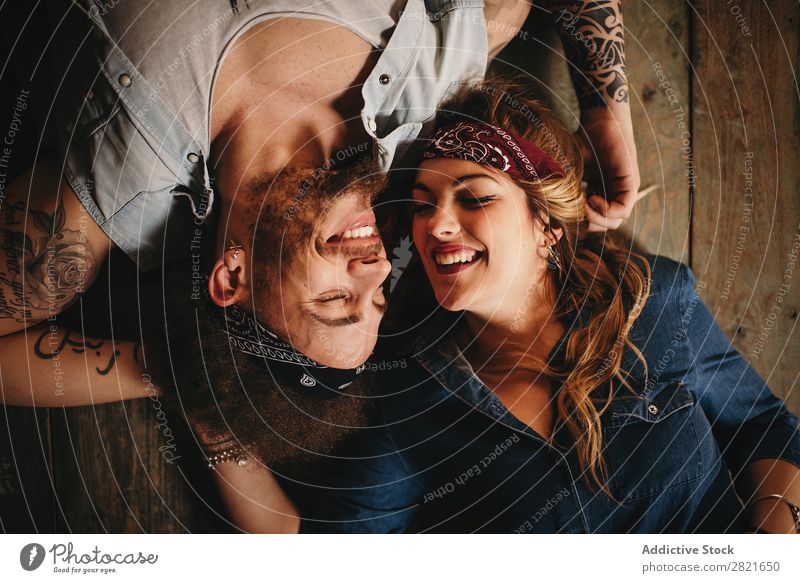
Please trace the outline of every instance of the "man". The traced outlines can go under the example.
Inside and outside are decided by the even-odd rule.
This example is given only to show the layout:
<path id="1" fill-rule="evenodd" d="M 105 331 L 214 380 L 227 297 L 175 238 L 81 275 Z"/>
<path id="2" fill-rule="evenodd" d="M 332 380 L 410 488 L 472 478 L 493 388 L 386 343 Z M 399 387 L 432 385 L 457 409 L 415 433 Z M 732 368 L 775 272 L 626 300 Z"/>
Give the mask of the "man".
<path id="1" fill-rule="evenodd" d="M 0 333 L 4 350 L 25 341 L 17 332 L 56 315 L 90 286 L 110 249 L 118 246 L 144 270 L 191 256 L 194 232 L 217 211 L 223 227 L 240 233 L 247 225 L 247 207 L 237 203 L 244 196 L 265 192 L 265 179 L 288 164 L 306 164 L 324 171 L 333 163 L 371 150 L 385 170 L 431 122 L 436 106 L 454 82 L 483 77 L 487 63 L 517 32 L 531 9 L 526 2 L 435 2 L 317 3 L 305 8 L 279 1 L 226 3 L 221 0 L 101 4 L 86 0 L 73 4 L 70 14 L 92 24 L 84 36 L 71 27 L 66 36 L 78 40 L 76 53 L 65 51 L 64 83 L 56 97 L 63 159 L 43 160 L 9 186 L 3 210 Z M 638 184 L 622 49 L 622 24 L 618 2 L 547 2 L 573 64 L 585 126 L 608 173 L 609 197 L 592 196 L 588 210 L 592 228 L 616 227 L 630 211 Z"/>

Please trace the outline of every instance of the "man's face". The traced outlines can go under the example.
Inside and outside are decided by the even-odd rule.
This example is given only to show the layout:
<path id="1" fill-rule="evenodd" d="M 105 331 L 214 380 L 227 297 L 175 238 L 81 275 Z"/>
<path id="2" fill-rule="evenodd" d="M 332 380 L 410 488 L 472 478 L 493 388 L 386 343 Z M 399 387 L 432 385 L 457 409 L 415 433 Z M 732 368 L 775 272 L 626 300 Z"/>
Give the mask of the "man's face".
<path id="1" fill-rule="evenodd" d="M 382 184 L 381 177 L 370 176 L 371 167 L 361 165 L 338 171 L 335 181 L 328 178 L 300 181 L 300 188 L 286 188 L 297 180 L 286 181 L 266 196 L 282 197 L 283 201 L 265 205 L 256 230 L 253 265 L 269 265 L 267 270 L 254 272 L 252 295 L 257 314 L 268 326 L 286 338 L 296 350 L 325 365 L 337 368 L 353 368 L 363 363 L 373 351 L 386 302 L 382 286 L 391 271 L 377 228 L 371 202 Z M 259 262 L 259 249 L 272 255 Z M 275 266 L 275 258 L 280 258 L 280 266 Z"/>

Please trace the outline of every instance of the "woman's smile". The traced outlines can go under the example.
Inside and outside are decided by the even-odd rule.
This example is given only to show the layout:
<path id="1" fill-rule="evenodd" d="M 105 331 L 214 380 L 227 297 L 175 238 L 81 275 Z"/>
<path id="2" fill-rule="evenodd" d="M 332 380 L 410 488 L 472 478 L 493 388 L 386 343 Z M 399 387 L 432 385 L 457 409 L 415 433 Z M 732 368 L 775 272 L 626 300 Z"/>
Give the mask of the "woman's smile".
<path id="1" fill-rule="evenodd" d="M 434 247 L 431 252 L 431 257 L 436 267 L 437 273 L 444 275 L 455 274 L 470 268 L 483 258 L 484 253 L 473 248 L 460 245 L 447 244 Z"/>

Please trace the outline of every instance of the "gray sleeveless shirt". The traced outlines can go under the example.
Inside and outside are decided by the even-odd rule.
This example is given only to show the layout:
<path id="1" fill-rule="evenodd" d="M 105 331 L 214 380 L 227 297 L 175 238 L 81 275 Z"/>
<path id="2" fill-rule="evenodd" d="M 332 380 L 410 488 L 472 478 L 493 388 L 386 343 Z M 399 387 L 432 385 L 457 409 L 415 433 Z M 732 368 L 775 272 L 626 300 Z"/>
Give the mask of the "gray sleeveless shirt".
<path id="1" fill-rule="evenodd" d="M 437 105 L 460 82 L 482 78 L 487 64 L 487 37 L 482 0 L 335 0 L 311 2 L 307 0 L 238 0 L 236 8 L 227 0 L 73 0 L 91 22 L 91 30 L 69 69 L 69 83 L 64 85 L 58 99 L 66 121 L 59 129 L 65 176 L 91 216 L 121 249 L 145 270 L 191 255 L 191 242 L 215 205 L 209 178 L 211 92 L 215 75 L 227 49 L 251 26 L 264 20 L 283 16 L 326 20 L 345 26 L 382 52 L 362 89 L 364 105 L 361 115 L 367 133 L 374 138 L 374 153 L 386 169 L 431 124 Z"/>

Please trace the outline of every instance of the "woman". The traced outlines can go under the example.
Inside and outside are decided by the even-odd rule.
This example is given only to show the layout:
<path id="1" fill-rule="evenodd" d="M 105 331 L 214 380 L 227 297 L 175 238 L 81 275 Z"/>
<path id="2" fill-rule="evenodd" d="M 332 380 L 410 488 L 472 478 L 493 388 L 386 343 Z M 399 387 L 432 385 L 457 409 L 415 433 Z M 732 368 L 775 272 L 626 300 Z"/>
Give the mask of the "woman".
<path id="1" fill-rule="evenodd" d="M 573 138 L 540 103 L 523 98 L 507 83 L 467 88 L 442 110 L 436 134 L 421 149 L 411 191 L 411 232 L 418 259 L 430 285 L 423 286 L 408 273 L 416 300 L 393 296 L 387 321 L 402 322 L 406 335 L 394 330 L 385 337 L 407 347 L 399 355 L 385 342 L 384 355 L 403 364 L 380 376 L 382 425 L 352 471 L 364 475 L 362 487 L 337 496 L 348 501 L 338 506 L 356 508 L 337 530 L 485 532 L 797 532 L 800 521 L 800 439 L 796 419 L 731 346 L 695 292 L 696 281 L 689 268 L 662 257 L 638 255 L 599 236 L 578 236 L 584 213 L 581 158 Z M 418 291 L 424 287 L 439 307 L 428 314 Z"/>

